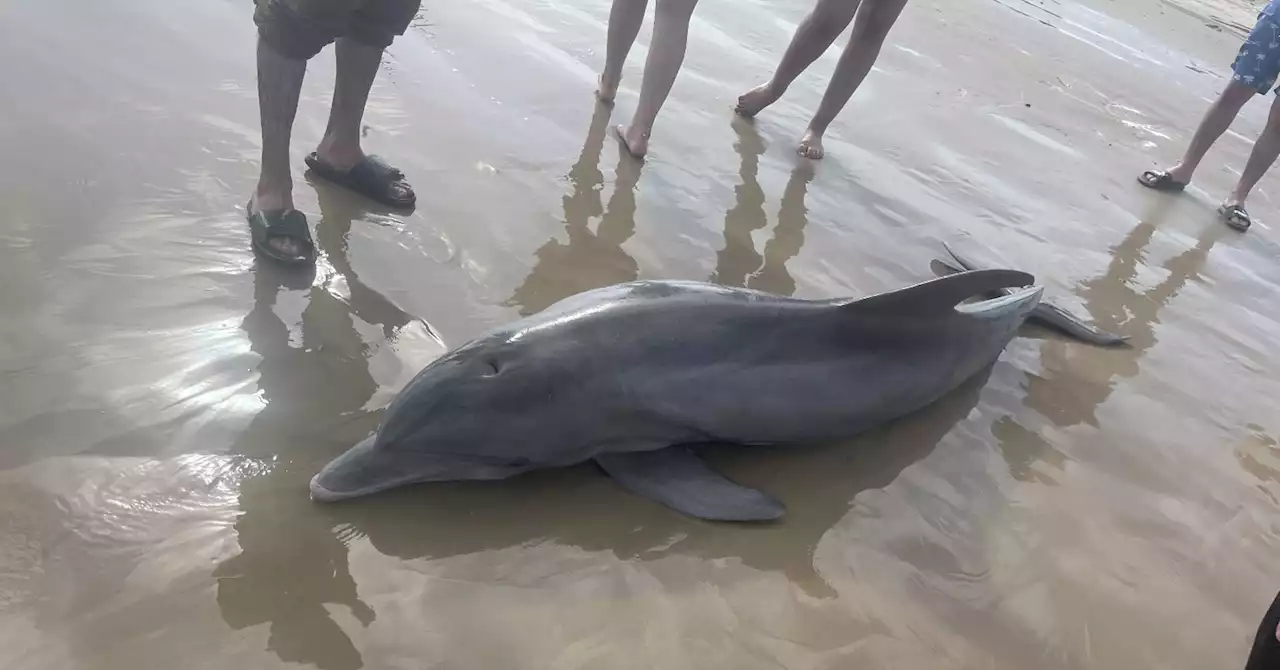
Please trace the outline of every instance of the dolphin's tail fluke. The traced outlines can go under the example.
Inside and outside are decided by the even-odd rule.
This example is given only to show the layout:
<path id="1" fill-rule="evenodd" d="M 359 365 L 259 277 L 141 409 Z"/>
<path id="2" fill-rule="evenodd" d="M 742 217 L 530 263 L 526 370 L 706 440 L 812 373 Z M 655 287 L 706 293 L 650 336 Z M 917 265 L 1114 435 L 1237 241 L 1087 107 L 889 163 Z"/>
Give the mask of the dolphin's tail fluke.
<path id="1" fill-rule="evenodd" d="M 1042 300 L 1027 319 L 1084 342 L 1100 346 L 1117 346 L 1126 343 L 1129 338 L 1102 330 L 1060 307 Z M 957 252 L 953 246 L 944 242 L 944 246 L 950 255 L 949 259 L 936 260 L 946 271 L 953 272 L 971 271 L 986 268 L 967 257 Z"/>
<path id="2" fill-rule="evenodd" d="M 1127 343 L 1128 337 L 1105 331 L 1091 324 L 1055 305 L 1042 301 L 1033 311 L 1028 319 L 1088 343 L 1100 346 L 1117 346 Z"/>

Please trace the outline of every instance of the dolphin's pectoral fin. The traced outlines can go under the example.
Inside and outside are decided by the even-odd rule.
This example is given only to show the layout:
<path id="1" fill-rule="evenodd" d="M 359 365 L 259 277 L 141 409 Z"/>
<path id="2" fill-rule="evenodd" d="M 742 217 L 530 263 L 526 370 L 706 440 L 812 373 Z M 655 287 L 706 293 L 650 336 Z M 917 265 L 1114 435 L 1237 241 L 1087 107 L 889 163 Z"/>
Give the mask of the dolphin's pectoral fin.
<path id="1" fill-rule="evenodd" d="M 595 460 L 616 482 L 633 492 L 691 516 L 714 521 L 759 521 L 777 519 L 785 513 L 785 506 L 765 493 L 736 484 L 711 469 L 687 447 L 674 446 L 659 450 L 598 455 Z"/>

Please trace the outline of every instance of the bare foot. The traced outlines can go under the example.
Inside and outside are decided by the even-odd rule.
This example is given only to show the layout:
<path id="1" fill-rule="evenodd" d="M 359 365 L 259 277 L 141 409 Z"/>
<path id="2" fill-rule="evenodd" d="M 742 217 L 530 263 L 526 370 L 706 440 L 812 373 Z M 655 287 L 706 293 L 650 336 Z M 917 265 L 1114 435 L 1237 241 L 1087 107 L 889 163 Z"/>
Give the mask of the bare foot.
<path id="1" fill-rule="evenodd" d="M 645 156 L 650 133 L 647 131 L 642 131 L 634 126 L 628 129 L 620 125 L 616 125 L 614 129 L 616 137 L 621 143 L 624 149 L 634 158 L 641 159 Z"/>
<path id="2" fill-rule="evenodd" d="M 286 212 L 294 209 L 291 194 L 291 188 L 280 189 L 260 184 L 251 198 L 248 205 L 249 214 L 265 212 Z M 308 251 L 306 247 L 291 237 L 279 236 L 271 236 L 266 243 L 279 253 L 289 257 L 294 257 L 302 255 Z"/>
<path id="3" fill-rule="evenodd" d="M 798 154 L 806 158 L 813 159 L 823 159 L 825 152 L 822 143 L 822 134 L 810 129 L 805 132 L 800 141 L 797 151 Z"/>
<path id="4" fill-rule="evenodd" d="M 744 117 L 751 118 L 755 116 L 769 105 L 778 100 L 781 95 L 782 91 L 775 91 L 771 83 L 765 83 L 740 96 L 734 111 Z"/>
<path id="5" fill-rule="evenodd" d="M 606 76 L 603 72 L 598 79 L 598 84 L 596 92 L 596 96 L 600 102 L 610 106 L 614 101 L 619 83 L 617 79 L 610 78 L 610 80 L 606 81 Z"/>

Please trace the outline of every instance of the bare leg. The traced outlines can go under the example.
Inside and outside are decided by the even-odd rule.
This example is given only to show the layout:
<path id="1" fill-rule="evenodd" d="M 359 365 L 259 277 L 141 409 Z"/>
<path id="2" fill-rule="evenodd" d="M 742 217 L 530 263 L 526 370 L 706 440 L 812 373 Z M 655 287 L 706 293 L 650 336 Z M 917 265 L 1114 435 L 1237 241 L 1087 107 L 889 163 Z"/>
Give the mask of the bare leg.
<path id="1" fill-rule="evenodd" d="M 263 140 L 260 177 L 249 206 L 250 212 L 268 212 L 293 210 L 292 181 L 289 153 L 292 125 L 295 117 L 306 68 L 306 60 L 288 58 L 281 55 L 259 38 L 257 50 L 257 60 L 261 131 Z M 274 236 L 267 242 L 282 253 L 291 256 L 305 252 L 294 240 L 283 236 Z"/>
<path id="2" fill-rule="evenodd" d="M 1224 204 L 1243 206 L 1246 199 L 1255 185 L 1280 156 L 1280 95 L 1272 103 L 1265 129 L 1256 141 L 1240 178 L 1234 190 Z"/>
<path id="3" fill-rule="evenodd" d="M 1174 166 L 1167 171 L 1171 178 L 1177 182 L 1185 184 L 1190 182 L 1195 171 L 1209 149 L 1229 127 L 1241 109 L 1257 92 L 1254 87 L 1232 80 L 1228 84 L 1219 97 L 1209 108 L 1199 125 L 1182 159 Z"/>
<path id="4" fill-rule="evenodd" d="M 630 49 L 633 45 L 641 26 L 647 6 L 647 0 L 613 0 L 609 19 L 606 51 L 605 66 L 599 78 L 597 93 L 599 100 L 607 104 L 612 103 L 621 79 L 622 69 Z"/>
<path id="5" fill-rule="evenodd" d="M 886 37 L 902 12 L 907 0 L 866 0 L 857 14 L 850 40 L 838 62 L 823 98 L 808 128 L 801 139 L 798 152 L 807 158 L 818 159 L 823 157 L 822 137 L 829 125 L 843 108 L 873 67 Z"/>
<path id="6" fill-rule="evenodd" d="M 638 158 L 643 157 L 647 151 L 647 146 L 654 122 L 674 83 L 685 56 L 689 26 L 693 12 L 698 0 L 657 0 L 653 36 L 646 61 L 638 104 L 629 127 L 617 126 L 616 130 L 630 154 Z"/>
<path id="7" fill-rule="evenodd" d="M 348 169 L 361 162 L 365 157 L 361 147 L 361 123 L 368 96 L 382 58 L 383 50 L 348 38 L 340 38 L 335 42 L 336 62 L 336 79 L 329 120 L 325 134 L 317 149 L 318 158 L 328 165 L 343 170 Z"/>
<path id="8" fill-rule="evenodd" d="M 755 88 L 739 97 L 735 112 L 746 117 L 753 117 L 781 97 L 793 81 L 826 50 L 851 22 L 860 5 L 860 0 L 819 0 L 814 9 L 800 24 L 770 81 Z"/>

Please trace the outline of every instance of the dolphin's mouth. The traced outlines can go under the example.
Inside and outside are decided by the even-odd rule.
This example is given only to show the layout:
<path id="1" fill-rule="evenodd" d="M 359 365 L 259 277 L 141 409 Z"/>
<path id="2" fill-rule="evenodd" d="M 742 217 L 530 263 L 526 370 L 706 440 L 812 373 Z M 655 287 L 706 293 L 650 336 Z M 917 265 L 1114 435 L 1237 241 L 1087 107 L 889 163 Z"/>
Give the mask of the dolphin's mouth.
<path id="1" fill-rule="evenodd" d="M 313 501 L 320 502 L 335 502 L 367 496 L 384 491 L 406 484 L 413 483 L 416 478 L 407 478 L 403 481 L 392 481 L 380 484 L 371 485 L 356 489 L 342 491 L 330 489 L 322 482 L 323 472 L 314 476 L 310 481 L 309 486 L 310 496 Z"/>
<path id="2" fill-rule="evenodd" d="M 985 318 L 999 318 L 1014 312 L 1022 310 L 1029 310 L 1039 303 L 1044 289 L 1043 285 L 1036 284 L 1031 286 L 1015 289 L 1011 289 L 1009 293 L 987 299 L 969 303 L 961 303 L 954 308 L 958 311 Z"/>
<path id="3" fill-rule="evenodd" d="M 400 486 L 422 480 L 421 473 L 401 469 L 385 454 L 378 453 L 374 448 L 376 434 L 366 438 L 330 462 L 309 481 L 310 498 L 319 502 L 333 502 L 366 496 Z"/>
<path id="4" fill-rule="evenodd" d="M 326 465 L 309 481 L 310 496 L 316 502 L 334 502 L 361 497 L 416 483 L 451 480 L 487 480 L 504 478 L 535 468 L 533 464 L 526 460 L 516 463 L 486 457 L 424 452 L 411 449 L 375 448 L 376 435 L 371 435 L 355 445 Z"/>

